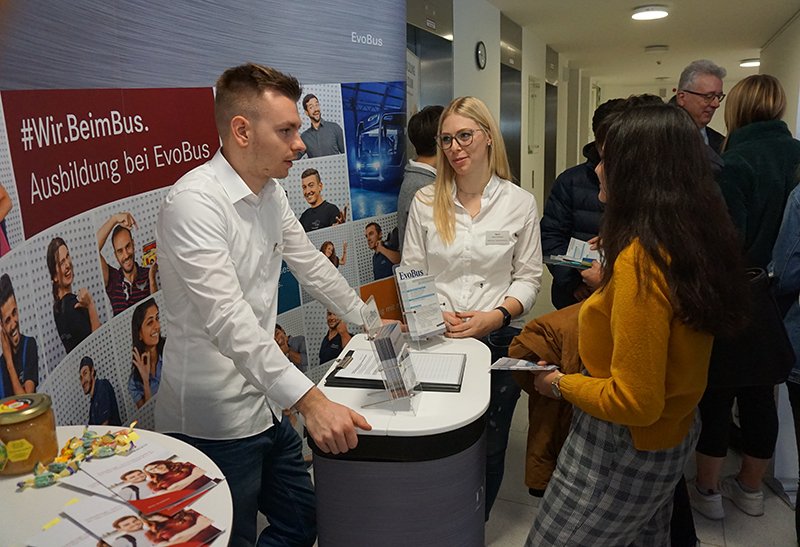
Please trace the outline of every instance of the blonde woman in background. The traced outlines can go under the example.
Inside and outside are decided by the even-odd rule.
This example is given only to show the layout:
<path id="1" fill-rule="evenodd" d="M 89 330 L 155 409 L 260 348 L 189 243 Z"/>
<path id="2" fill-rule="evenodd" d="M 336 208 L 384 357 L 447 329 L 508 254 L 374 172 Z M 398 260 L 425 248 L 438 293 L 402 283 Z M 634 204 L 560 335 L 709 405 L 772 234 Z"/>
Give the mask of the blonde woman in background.
<path id="1" fill-rule="evenodd" d="M 540 288 L 542 264 L 538 209 L 534 197 L 510 181 L 511 176 L 503 140 L 497 124 L 485 104 L 475 97 L 462 97 L 451 102 L 441 114 L 437 139 L 437 175 L 434 183 L 418 191 L 411 205 L 403 248 L 402 264 L 421 264 L 428 273 L 435 276 L 448 336 L 455 338 L 475 337 L 490 348 L 493 361 L 507 355 L 508 346 L 524 325 L 524 317 L 532 308 Z M 491 377 L 491 401 L 487 416 L 486 519 L 495 500 L 503 478 L 505 454 L 511 420 L 520 389 L 507 371 L 493 371 Z"/>
<path id="2" fill-rule="evenodd" d="M 767 269 L 780 228 L 787 199 L 797 183 L 797 169 L 800 162 L 800 142 L 793 138 L 785 122 L 781 121 L 786 107 L 786 95 L 779 81 L 772 76 L 762 74 L 750 76 L 741 81 L 730 91 L 725 111 L 725 120 L 728 131 L 722 154 L 725 166 L 718 180 L 732 219 L 741 236 L 746 267 Z M 752 386 L 734 388 L 708 388 L 699 404 L 703 425 L 697 448 L 697 477 L 689 489 L 693 507 L 707 518 L 722 519 L 725 515 L 721 497 L 730 498 L 740 510 L 754 517 L 765 513 L 761 483 L 775 449 L 778 432 L 778 417 L 774 395 L 774 386 Z M 737 399 L 742 437 L 742 464 L 739 473 L 719 480 L 727 450 L 733 399 Z"/>

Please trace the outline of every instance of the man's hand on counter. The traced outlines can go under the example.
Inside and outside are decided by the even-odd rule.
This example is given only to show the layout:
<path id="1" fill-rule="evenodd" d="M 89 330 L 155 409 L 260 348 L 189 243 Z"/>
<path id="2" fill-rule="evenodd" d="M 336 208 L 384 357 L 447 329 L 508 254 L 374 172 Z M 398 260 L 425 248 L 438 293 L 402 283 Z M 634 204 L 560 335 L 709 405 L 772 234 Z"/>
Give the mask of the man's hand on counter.
<path id="1" fill-rule="evenodd" d="M 350 408 L 331 401 L 316 387 L 312 387 L 294 406 L 304 417 L 307 430 L 317 445 L 321 450 L 335 454 L 343 453 L 356 447 L 358 442 L 355 427 L 367 431 L 372 429 L 364 417 Z"/>

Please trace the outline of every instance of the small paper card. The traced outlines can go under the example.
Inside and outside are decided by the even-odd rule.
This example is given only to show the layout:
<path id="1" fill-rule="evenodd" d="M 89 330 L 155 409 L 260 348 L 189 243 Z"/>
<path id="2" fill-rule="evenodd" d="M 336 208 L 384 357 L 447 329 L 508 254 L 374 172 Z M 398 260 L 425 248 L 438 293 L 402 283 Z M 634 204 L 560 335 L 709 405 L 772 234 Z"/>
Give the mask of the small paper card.
<path id="1" fill-rule="evenodd" d="M 382 325 L 382 321 L 373 295 L 371 295 L 365 303 L 365 307 L 361 311 L 362 319 L 365 329 L 370 337 L 374 337 Z"/>
<path id="2" fill-rule="evenodd" d="M 557 365 L 553 364 L 540 365 L 535 362 L 504 357 L 499 359 L 490 366 L 491 370 L 523 370 L 532 372 L 558 370 L 559 368 Z"/>

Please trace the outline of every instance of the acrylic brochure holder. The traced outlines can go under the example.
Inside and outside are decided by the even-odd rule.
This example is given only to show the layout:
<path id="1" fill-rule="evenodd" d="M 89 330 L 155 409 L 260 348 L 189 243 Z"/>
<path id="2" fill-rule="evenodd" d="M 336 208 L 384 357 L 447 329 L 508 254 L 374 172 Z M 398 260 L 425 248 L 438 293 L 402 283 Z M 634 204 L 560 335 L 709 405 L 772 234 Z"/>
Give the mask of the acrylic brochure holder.
<path id="1" fill-rule="evenodd" d="M 385 390 L 368 394 L 387 397 L 382 400 L 362 406 L 363 409 L 383 405 L 389 405 L 393 413 L 402 412 L 410 412 L 415 415 L 419 406 L 421 391 L 411 360 L 408 346 L 401 331 L 401 326 L 398 322 L 382 325 L 379 312 L 372 296 L 367 301 L 362 316 L 367 333 L 384 386 Z"/>
<path id="2" fill-rule="evenodd" d="M 417 350 L 423 350 L 422 342 L 433 338 L 445 333 L 446 329 L 436 286 L 434 276 L 426 274 L 423 265 L 411 265 L 401 266 L 394 266 L 394 273 L 399 300 L 405 324 L 408 326 L 408 335 L 411 345 Z"/>

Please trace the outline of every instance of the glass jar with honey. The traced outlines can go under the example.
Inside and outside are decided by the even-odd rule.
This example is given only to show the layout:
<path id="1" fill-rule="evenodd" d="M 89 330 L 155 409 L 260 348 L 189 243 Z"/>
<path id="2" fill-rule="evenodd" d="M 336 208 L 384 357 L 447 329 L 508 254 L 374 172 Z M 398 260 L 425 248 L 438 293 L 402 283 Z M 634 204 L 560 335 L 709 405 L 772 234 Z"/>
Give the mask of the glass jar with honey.
<path id="1" fill-rule="evenodd" d="M 51 407 L 51 400 L 48 395 L 35 393 L 11 397 L 0 400 L 0 475 L 16 475 L 31 472 L 38 461 L 46 466 L 53 461 L 59 452 L 53 411 Z"/>

